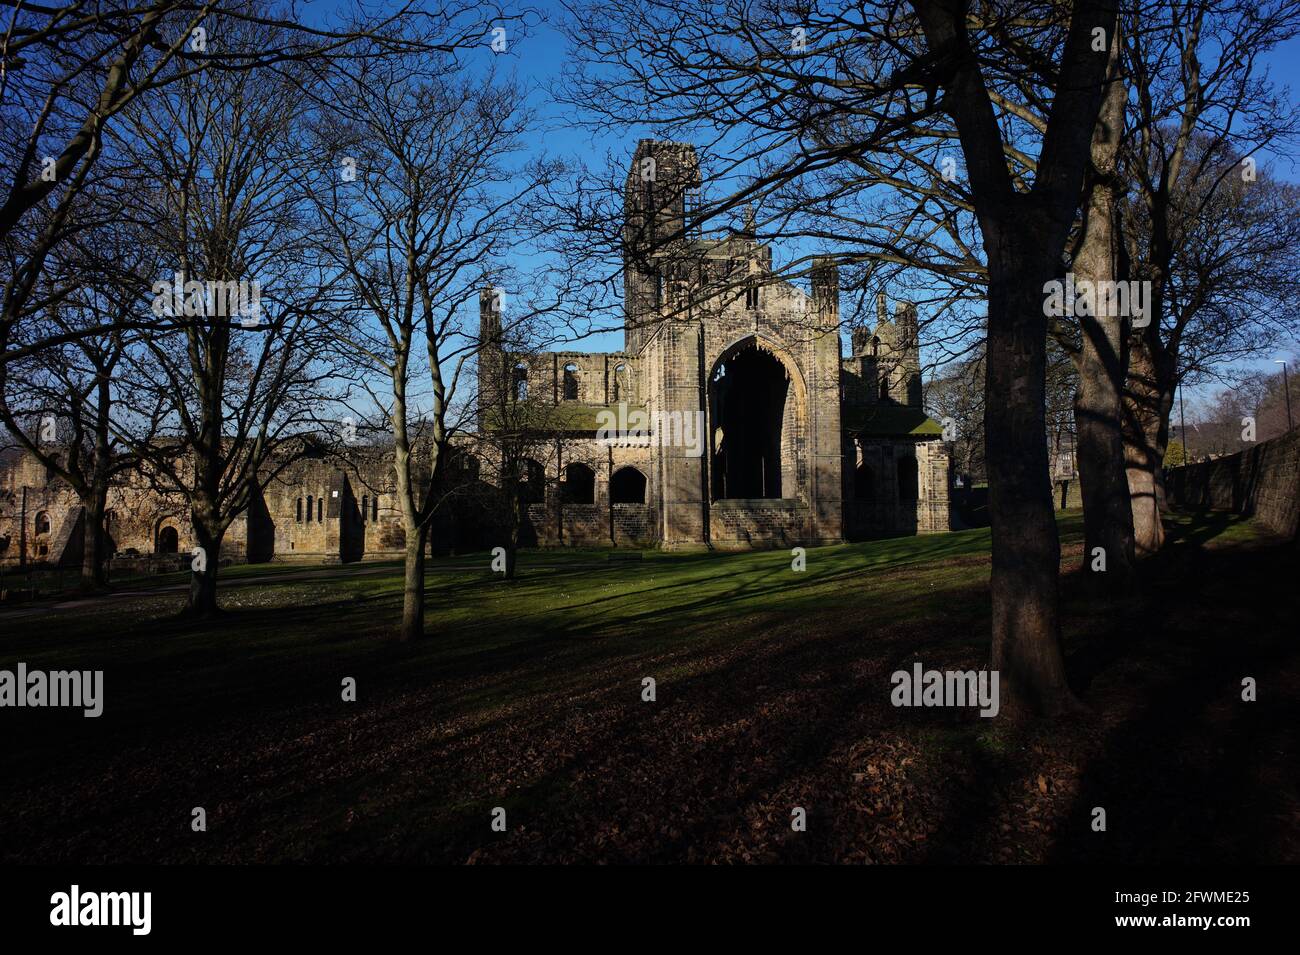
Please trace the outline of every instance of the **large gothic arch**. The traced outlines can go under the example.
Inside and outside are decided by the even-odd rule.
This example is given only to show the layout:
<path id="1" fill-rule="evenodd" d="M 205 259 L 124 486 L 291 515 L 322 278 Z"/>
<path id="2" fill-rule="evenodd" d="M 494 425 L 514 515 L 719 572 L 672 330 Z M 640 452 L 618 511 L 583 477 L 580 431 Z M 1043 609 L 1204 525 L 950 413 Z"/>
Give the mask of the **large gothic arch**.
<path id="1" fill-rule="evenodd" d="M 760 334 L 747 334 L 724 348 L 712 363 L 707 379 L 710 488 L 710 499 L 779 499 L 807 501 L 808 495 L 808 399 L 806 382 L 796 360 L 782 345 Z"/>

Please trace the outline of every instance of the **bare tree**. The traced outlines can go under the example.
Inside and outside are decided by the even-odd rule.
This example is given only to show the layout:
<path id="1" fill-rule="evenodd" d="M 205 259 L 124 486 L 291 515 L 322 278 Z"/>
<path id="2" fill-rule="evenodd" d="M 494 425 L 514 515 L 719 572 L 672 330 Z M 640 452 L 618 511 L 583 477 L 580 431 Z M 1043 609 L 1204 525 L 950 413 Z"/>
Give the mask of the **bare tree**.
<path id="1" fill-rule="evenodd" d="M 109 488 L 122 475 L 137 468 L 140 459 L 118 437 L 128 417 L 137 433 L 148 434 L 151 417 L 134 413 L 120 402 L 125 355 L 141 347 L 127 327 L 127 315 L 140 307 L 140 296 L 127 262 L 114 267 L 97 261 L 92 272 L 84 256 L 73 263 L 83 285 L 62 301 L 48 306 L 44 324 L 52 335 L 93 325 L 116 325 L 118 329 L 109 333 L 76 338 L 0 368 L 0 419 L 23 447 L 75 491 L 82 506 L 83 528 L 82 589 L 93 589 L 105 586 L 108 533 L 104 522 Z M 101 229 L 92 236 L 93 242 L 127 255 L 132 247 L 123 234 Z"/>
<path id="2" fill-rule="evenodd" d="M 1135 190 L 1127 252 L 1133 276 L 1152 283 L 1150 324 L 1133 332 L 1125 404 L 1125 449 L 1138 553 L 1150 553 L 1162 546 L 1163 463 L 1174 396 L 1180 381 L 1204 367 L 1188 353 L 1188 341 L 1199 324 L 1208 331 L 1198 356 L 1212 364 L 1241 356 L 1243 340 L 1275 323 L 1271 314 L 1280 300 L 1272 299 L 1272 281 L 1219 283 L 1215 276 L 1242 275 L 1247 262 L 1277 263 L 1283 222 L 1274 220 L 1256 235 L 1246 228 L 1235 235 L 1236 247 L 1223 246 L 1212 276 L 1202 269 L 1178 267 L 1187 242 L 1219 229 L 1225 208 L 1256 205 L 1249 192 L 1267 180 L 1261 174 L 1251 184 L 1256 151 L 1292 143 L 1299 128 L 1294 107 L 1268 79 L 1263 55 L 1300 31 L 1300 4 L 1293 0 L 1182 0 L 1134 10 L 1125 32 L 1125 64 L 1135 90 L 1123 163 Z M 1222 314 L 1235 311 L 1235 329 L 1219 323 Z M 1246 300 L 1237 308 L 1229 300 L 1244 291 Z M 1294 206 L 1286 214 L 1295 223 Z"/>
<path id="3" fill-rule="evenodd" d="M 422 636 L 425 629 L 424 570 L 430 524 L 439 501 L 440 474 L 447 442 L 459 423 L 449 416 L 464 369 L 479 345 L 474 304 L 518 239 L 515 219 L 530 193 L 546 175 L 544 169 L 514 170 L 509 159 L 518 148 L 525 123 L 520 89 L 492 78 L 468 80 L 453 64 L 392 58 L 360 65 L 321 111 L 316 135 L 338 174 L 313 194 L 319 212 L 323 254 L 342 278 L 351 319 L 335 331 L 359 364 L 360 378 L 387 420 L 393 444 L 393 470 L 406 547 L 403 610 L 397 637 L 403 641 Z"/>
<path id="4" fill-rule="evenodd" d="M 331 279 L 311 255 L 304 198 L 293 170 L 300 162 L 301 74 L 238 71 L 198 73 L 133 106 L 129 113 L 131 137 L 123 143 L 141 167 L 152 170 L 158 187 L 142 199 L 141 218 L 164 273 L 154 284 L 153 314 L 174 320 L 174 331 L 146 336 L 135 374 L 134 403 L 166 407 L 165 419 L 150 440 L 133 432 L 124 436 L 158 484 L 188 502 L 196 545 L 188 613 L 205 616 L 217 612 L 217 577 L 223 538 L 262 486 L 288 465 L 317 421 L 331 372 L 321 365 Z M 242 24 L 241 28 L 275 43 L 274 29 Z"/>
<path id="5" fill-rule="evenodd" d="M 95 3 L 79 0 L 51 5 L 4 0 L 0 7 L 9 11 L 0 34 L 0 242 L 11 252 L 0 298 L 0 364 L 27 356 L 40 348 L 111 330 L 107 325 L 67 330 L 39 339 L 18 335 L 51 253 L 90 219 L 94 205 L 87 195 L 104 176 L 103 165 L 116 166 L 107 137 L 129 107 L 207 72 L 268 71 L 346 55 L 364 57 L 416 51 L 446 53 L 481 37 L 493 11 L 462 0 L 427 5 L 401 0 L 384 12 L 358 19 L 344 13 L 303 22 L 295 4 L 229 0 L 149 0 L 143 4 Z M 147 327 L 161 324 L 140 319 Z"/>

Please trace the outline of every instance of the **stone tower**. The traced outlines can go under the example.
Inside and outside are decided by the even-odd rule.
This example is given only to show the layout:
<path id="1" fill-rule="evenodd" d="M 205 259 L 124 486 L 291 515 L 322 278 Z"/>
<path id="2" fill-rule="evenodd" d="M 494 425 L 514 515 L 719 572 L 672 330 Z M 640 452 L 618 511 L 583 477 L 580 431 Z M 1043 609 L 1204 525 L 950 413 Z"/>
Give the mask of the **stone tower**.
<path id="1" fill-rule="evenodd" d="M 648 327 L 664 303 L 666 286 L 687 276 L 683 273 L 691 261 L 688 251 L 688 218 L 695 205 L 701 184 L 701 175 L 694 147 L 688 144 L 647 140 L 640 141 L 634 154 L 625 184 L 624 205 L 623 252 L 625 267 L 625 351 L 632 356 L 639 353 L 648 335 Z"/>
<path id="2" fill-rule="evenodd" d="M 853 360 L 858 375 L 866 387 L 865 402 L 869 404 L 882 403 L 922 408 L 922 383 L 920 370 L 917 310 L 914 304 L 903 302 L 896 303 L 893 320 L 888 317 L 885 295 L 882 291 L 877 297 L 877 319 L 874 331 L 858 328 L 852 335 Z"/>

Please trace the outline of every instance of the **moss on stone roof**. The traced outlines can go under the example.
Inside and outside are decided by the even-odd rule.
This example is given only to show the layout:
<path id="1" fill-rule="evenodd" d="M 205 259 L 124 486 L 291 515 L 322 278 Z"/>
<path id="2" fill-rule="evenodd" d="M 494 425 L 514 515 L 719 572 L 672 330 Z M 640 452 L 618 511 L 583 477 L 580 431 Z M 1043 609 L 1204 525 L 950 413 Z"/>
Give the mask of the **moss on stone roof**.
<path id="1" fill-rule="evenodd" d="M 867 407 L 845 408 L 842 417 L 844 427 L 856 433 L 867 435 L 888 436 L 942 437 L 942 426 L 919 408 L 907 406 L 882 404 Z"/>
<path id="2" fill-rule="evenodd" d="M 627 406 L 624 419 L 619 420 L 619 405 L 590 404 L 566 401 L 553 406 L 531 406 L 511 425 L 541 432 L 594 432 L 600 428 L 600 412 L 610 412 L 618 426 L 627 426 L 627 421 L 634 413 L 645 412 L 645 406 Z M 491 411 L 485 415 L 484 426 L 493 431 L 500 426 L 498 417 Z"/>

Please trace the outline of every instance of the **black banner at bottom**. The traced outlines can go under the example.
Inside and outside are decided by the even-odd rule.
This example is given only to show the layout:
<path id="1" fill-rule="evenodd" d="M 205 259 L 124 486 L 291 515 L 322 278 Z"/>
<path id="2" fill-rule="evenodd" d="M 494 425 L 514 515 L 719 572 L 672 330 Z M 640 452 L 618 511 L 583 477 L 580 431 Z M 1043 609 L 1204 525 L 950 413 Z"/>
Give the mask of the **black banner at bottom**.
<path id="1" fill-rule="evenodd" d="M 399 932 L 428 937 L 430 930 L 477 927 L 496 940 L 514 930 L 523 938 L 582 935 L 611 927 L 621 934 L 606 939 L 658 934 L 703 922 L 734 937 L 771 930 L 774 919 L 794 931 L 846 927 L 856 931 L 921 928 L 928 939 L 979 939 L 970 933 L 993 933 L 998 942 L 1106 936 L 1185 942 L 1195 935 L 1227 944 L 1263 931 L 1271 936 L 1295 923 L 1297 881 L 1295 868 L 1032 868 L 1028 867 L 870 868 L 789 882 L 783 877 L 677 875 L 659 888 L 655 874 L 606 874 L 595 884 L 584 874 L 549 873 L 541 884 L 525 873 L 387 868 L 268 867 L 30 868 L 0 870 L 0 907 L 7 940 L 74 935 L 81 943 L 162 941 L 216 943 L 254 940 L 337 943 Z"/>

